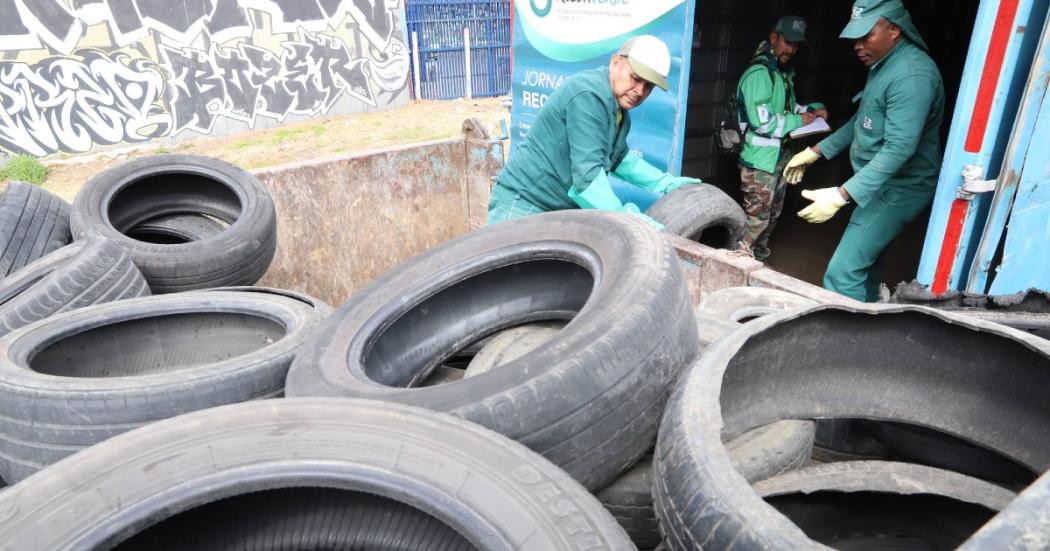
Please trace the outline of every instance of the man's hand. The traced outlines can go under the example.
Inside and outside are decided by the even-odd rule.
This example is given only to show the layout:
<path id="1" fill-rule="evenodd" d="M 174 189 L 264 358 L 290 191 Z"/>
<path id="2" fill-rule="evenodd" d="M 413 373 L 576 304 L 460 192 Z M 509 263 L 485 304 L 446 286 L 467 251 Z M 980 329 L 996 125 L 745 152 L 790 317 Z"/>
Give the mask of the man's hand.
<path id="1" fill-rule="evenodd" d="M 803 125 L 808 125 L 814 122 L 817 116 L 815 113 L 808 112 L 804 112 L 800 114 L 802 119 Z"/>
<path id="2" fill-rule="evenodd" d="M 797 214 L 810 223 L 823 223 L 830 219 L 847 201 L 838 187 L 833 187 L 814 190 L 806 190 L 802 191 L 802 196 L 814 202 Z"/>
<path id="3" fill-rule="evenodd" d="M 826 121 L 830 120 L 829 119 L 829 114 L 827 108 L 821 108 L 814 111 L 815 117 L 822 118 Z"/>
<path id="4" fill-rule="evenodd" d="M 784 172 L 785 181 L 790 184 L 796 184 L 800 182 L 808 165 L 812 164 L 820 158 L 820 154 L 812 148 L 806 148 L 792 158 L 786 166 Z"/>

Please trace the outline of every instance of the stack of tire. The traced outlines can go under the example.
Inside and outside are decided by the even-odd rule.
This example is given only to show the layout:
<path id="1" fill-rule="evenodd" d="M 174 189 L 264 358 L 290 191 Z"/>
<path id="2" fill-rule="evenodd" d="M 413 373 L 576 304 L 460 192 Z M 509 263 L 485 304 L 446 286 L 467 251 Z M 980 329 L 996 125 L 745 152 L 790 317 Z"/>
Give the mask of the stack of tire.
<path id="1" fill-rule="evenodd" d="M 147 423 L 214 406 L 283 395 L 285 375 L 295 352 L 329 312 L 328 306 L 296 293 L 248 287 L 263 275 L 273 257 L 276 240 L 276 213 L 268 193 L 251 174 L 217 159 L 172 155 L 137 159 L 99 174 L 86 183 L 72 206 L 37 186 L 19 182 L 10 183 L 0 199 L 0 241 L 4 242 L 0 263 L 5 277 L 0 283 L 0 477 L 12 484 L 77 451 Z"/>
<path id="2" fill-rule="evenodd" d="M 714 294 L 693 310 L 674 248 L 642 221 L 609 212 L 579 211 L 542 214 L 483 228 L 412 258 L 361 290 L 324 319 L 320 308 L 289 297 L 229 290 L 197 290 L 83 308 L 36 322 L 0 338 L 0 349 L 21 365 L 19 376 L 1 366 L 0 407 L 0 454 L 13 458 L 30 435 L 40 463 L 86 447 L 0 493 L 0 542 L 17 549 L 119 548 L 136 549 L 754 549 L 955 547 L 1001 509 L 1005 513 L 968 544 L 975 550 L 1012 542 L 1010 531 L 1039 525 L 1050 481 L 1039 481 L 1014 502 L 1015 489 L 941 466 L 875 458 L 829 462 L 814 459 L 817 419 L 876 419 L 929 427 L 964 439 L 1037 472 L 1050 462 L 1050 441 L 1042 435 L 1050 410 L 1041 394 L 1050 378 L 1050 343 L 1007 328 L 914 307 L 854 308 L 810 305 L 795 297 L 737 290 Z M 155 290 L 196 284 L 203 273 L 167 269 L 158 253 L 144 270 L 159 277 Z M 151 218 L 125 215 L 115 227 L 122 236 Z M 46 388 L 66 381 L 83 372 L 92 388 Z M 162 233 L 188 225 L 164 220 Z M 124 205 L 148 200 L 132 193 Z"/>

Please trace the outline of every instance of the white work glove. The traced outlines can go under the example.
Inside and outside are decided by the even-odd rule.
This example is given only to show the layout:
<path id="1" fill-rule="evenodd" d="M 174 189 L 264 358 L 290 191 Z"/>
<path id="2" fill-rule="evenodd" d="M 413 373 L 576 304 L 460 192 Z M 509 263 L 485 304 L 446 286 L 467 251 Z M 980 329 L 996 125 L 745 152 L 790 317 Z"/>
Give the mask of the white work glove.
<path id="1" fill-rule="evenodd" d="M 841 194 L 838 187 L 833 187 L 814 190 L 802 190 L 803 197 L 814 202 L 804 209 L 798 212 L 798 215 L 810 223 L 824 223 L 836 214 L 838 210 L 848 202 Z"/>
<path id="2" fill-rule="evenodd" d="M 810 148 L 806 148 L 794 156 L 785 167 L 784 176 L 787 183 L 794 184 L 800 183 L 807 167 L 817 161 L 821 156 Z"/>

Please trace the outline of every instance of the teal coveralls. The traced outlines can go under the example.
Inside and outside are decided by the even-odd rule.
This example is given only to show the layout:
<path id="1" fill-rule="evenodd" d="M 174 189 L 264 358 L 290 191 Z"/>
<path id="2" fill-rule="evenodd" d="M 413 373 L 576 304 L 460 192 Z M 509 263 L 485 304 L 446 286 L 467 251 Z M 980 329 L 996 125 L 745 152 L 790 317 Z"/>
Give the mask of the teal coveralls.
<path id="1" fill-rule="evenodd" d="M 567 195 L 573 185 L 580 194 L 598 177 L 601 170 L 611 174 L 628 153 L 626 140 L 631 124 L 628 112 L 622 111 L 622 123 L 617 123 L 618 106 L 610 83 L 608 66 L 581 72 L 568 79 L 550 97 L 541 109 L 524 142 L 518 147 L 496 179 L 488 209 L 488 224 L 541 212 L 581 208 Z"/>
<path id="2" fill-rule="evenodd" d="M 819 144 L 823 157 L 831 159 L 849 147 L 850 159 L 855 174 L 843 185 L 857 205 L 824 276 L 824 287 L 857 300 L 871 302 L 878 301 L 878 289 L 881 279 L 879 260 L 890 243 L 932 201 L 941 162 L 939 136 L 945 101 L 943 84 L 937 65 L 922 48 L 903 36 L 894 49 L 871 68 L 864 90 L 853 101 L 861 101 L 857 112 L 848 123 Z"/>

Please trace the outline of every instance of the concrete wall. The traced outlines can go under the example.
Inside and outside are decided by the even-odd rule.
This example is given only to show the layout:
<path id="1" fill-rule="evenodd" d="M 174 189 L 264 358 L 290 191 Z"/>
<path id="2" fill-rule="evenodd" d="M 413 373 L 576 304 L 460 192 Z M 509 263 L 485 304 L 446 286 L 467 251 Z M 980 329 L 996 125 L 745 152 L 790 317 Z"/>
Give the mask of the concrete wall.
<path id="1" fill-rule="evenodd" d="M 331 114 L 346 114 L 402 104 L 409 100 L 408 81 L 409 60 L 402 0 L 0 0 L 0 152 L 43 156 L 59 152 L 78 153 L 101 147 L 166 138 L 177 140 L 207 134 L 221 135 Z"/>
<path id="2" fill-rule="evenodd" d="M 465 137 L 275 167 L 255 172 L 272 194 L 278 214 L 278 245 L 273 265 L 259 284 L 303 291 L 336 306 L 395 265 L 430 248 L 485 224 L 491 182 L 503 165 L 502 142 L 489 142 L 480 126 L 465 125 Z"/>

